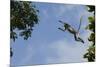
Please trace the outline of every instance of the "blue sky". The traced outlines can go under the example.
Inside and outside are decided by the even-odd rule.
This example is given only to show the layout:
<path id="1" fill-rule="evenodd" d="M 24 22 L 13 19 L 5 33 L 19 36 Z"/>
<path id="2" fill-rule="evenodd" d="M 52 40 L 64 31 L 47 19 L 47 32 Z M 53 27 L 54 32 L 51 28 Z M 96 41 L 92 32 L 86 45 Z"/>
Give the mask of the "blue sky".
<path id="1" fill-rule="evenodd" d="M 23 40 L 23 38 L 19 37 L 15 42 L 11 42 L 11 46 L 13 47 L 14 54 L 12 58 L 11 59 L 11 65 L 19 66 L 20 65 L 36 65 L 40 64 L 63 63 L 69 63 L 80 62 L 84 62 L 88 60 L 84 59 L 83 60 L 83 56 L 87 49 L 89 45 L 89 43 L 87 39 L 91 31 L 85 30 L 85 28 L 88 24 L 88 16 L 93 15 L 89 13 L 88 13 L 86 9 L 88 9 L 83 5 L 61 4 L 57 4 L 51 3 L 53 4 L 48 3 L 44 3 L 34 2 L 32 3 L 35 4 L 37 9 L 40 11 L 38 15 L 39 15 L 39 24 L 34 27 L 34 31 L 32 33 L 32 37 L 27 40 Z M 82 39 L 83 38 L 85 42 L 85 44 L 80 43 L 75 41 L 73 35 L 68 32 L 69 31 L 63 32 L 59 30 L 58 31 L 58 27 L 63 27 L 63 25 L 57 21 L 60 20 L 64 21 L 68 23 L 77 30 L 79 25 L 80 17 L 83 16 L 82 23 L 80 31 L 80 35 Z"/>

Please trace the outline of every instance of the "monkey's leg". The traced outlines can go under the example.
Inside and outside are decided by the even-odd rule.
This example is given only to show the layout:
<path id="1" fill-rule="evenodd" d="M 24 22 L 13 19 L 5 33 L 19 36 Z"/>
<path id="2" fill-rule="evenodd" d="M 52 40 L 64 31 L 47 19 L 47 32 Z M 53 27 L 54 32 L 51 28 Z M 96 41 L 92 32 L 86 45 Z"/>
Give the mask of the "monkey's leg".
<path id="1" fill-rule="evenodd" d="M 74 36 L 75 41 L 78 41 L 78 39 L 75 33 Z"/>
<path id="2" fill-rule="evenodd" d="M 83 43 L 85 42 L 79 37 L 78 39 Z"/>
<path id="3" fill-rule="evenodd" d="M 76 34 L 74 34 L 75 41 L 79 41 L 83 43 L 85 42 L 79 37 L 78 38 Z"/>

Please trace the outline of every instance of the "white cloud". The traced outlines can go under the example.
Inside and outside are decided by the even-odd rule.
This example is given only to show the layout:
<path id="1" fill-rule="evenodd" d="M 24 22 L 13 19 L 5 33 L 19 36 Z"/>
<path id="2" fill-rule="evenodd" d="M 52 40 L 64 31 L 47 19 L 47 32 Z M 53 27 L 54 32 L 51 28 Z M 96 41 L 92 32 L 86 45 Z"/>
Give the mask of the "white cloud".
<path id="1" fill-rule="evenodd" d="M 83 56 L 85 53 L 89 45 L 89 43 L 87 40 L 85 44 L 82 44 L 78 42 L 75 43 L 74 41 L 72 42 L 68 41 L 64 39 L 57 41 L 50 44 L 49 45 L 49 49 L 53 50 L 53 52 L 54 50 L 56 55 L 57 53 L 57 57 L 56 58 L 52 56 L 48 56 L 46 59 L 47 63 L 68 63 L 79 62 L 83 62 L 87 61 L 87 60 L 83 58 Z M 86 41 L 86 39 L 89 35 L 89 33 L 85 33 L 81 36 L 84 36 L 83 40 L 84 38 Z"/>
<path id="2" fill-rule="evenodd" d="M 20 61 L 19 60 L 19 64 L 24 65 L 22 64 L 27 64 L 30 60 L 35 54 L 35 52 L 32 45 L 28 45 L 26 51 L 26 55 L 22 57 L 24 58 Z"/>
<path id="3" fill-rule="evenodd" d="M 52 8 L 55 14 L 56 13 L 57 13 L 56 17 L 62 16 L 65 12 L 66 14 L 66 11 L 70 11 L 77 6 L 73 5 L 65 5 L 63 6 L 59 6 L 58 8 L 56 7 L 52 7 Z M 57 9 L 56 10 L 56 8 L 57 8 Z"/>
<path id="4" fill-rule="evenodd" d="M 48 10 L 47 9 L 43 9 L 45 10 L 42 10 L 43 16 L 44 17 L 47 19 L 48 18 L 49 18 Z"/>
<path id="5" fill-rule="evenodd" d="M 62 40 L 55 41 L 51 43 L 47 44 L 46 42 L 46 45 L 42 43 L 41 45 L 36 48 L 34 45 L 29 45 L 27 48 L 26 56 L 24 58 L 20 63 L 22 64 L 26 64 L 31 61 L 32 62 L 31 58 L 32 59 L 36 58 L 33 56 L 36 55 L 34 56 L 39 55 L 38 52 L 38 48 L 42 53 L 40 54 L 43 54 L 44 58 L 43 56 L 44 59 L 43 60 L 44 64 L 55 63 L 67 63 L 80 62 L 84 62 L 87 60 L 83 59 L 83 55 L 85 54 L 86 50 L 87 49 L 89 45 L 87 44 L 89 44 L 87 40 L 85 44 L 83 44 L 78 42 L 72 41 L 74 42 L 69 41 L 66 39 L 60 39 Z M 89 33 L 83 33 L 82 35 L 83 39 L 85 39 L 86 41 L 87 37 L 91 34 Z M 35 61 L 33 59 L 33 65 Z M 39 64 L 41 63 L 36 63 Z"/>
<path id="6" fill-rule="evenodd" d="M 58 55 L 58 57 L 56 59 L 52 57 L 47 57 L 47 62 L 50 63 L 58 63 L 71 62 L 81 62 L 86 60 L 83 60 L 83 54 L 84 54 L 86 49 L 85 46 L 79 44 L 75 44 L 73 45 L 67 41 L 61 40 L 63 41 L 58 41 L 52 44 L 49 44 L 52 46 L 50 48 L 55 51 L 57 51 L 54 53 Z"/>

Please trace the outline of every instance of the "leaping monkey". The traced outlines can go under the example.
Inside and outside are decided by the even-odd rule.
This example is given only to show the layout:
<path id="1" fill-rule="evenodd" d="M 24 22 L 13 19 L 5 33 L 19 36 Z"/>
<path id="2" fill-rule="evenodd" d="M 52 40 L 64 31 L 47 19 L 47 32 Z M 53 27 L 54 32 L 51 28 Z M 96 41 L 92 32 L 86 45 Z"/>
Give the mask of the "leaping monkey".
<path id="1" fill-rule="evenodd" d="M 58 21 L 64 25 L 64 29 L 63 29 L 59 27 L 58 29 L 59 29 L 64 32 L 67 30 L 68 31 L 72 34 L 74 35 L 75 41 L 78 41 L 84 43 L 83 39 L 81 38 L 80 38 L 79 34 L 79 30 L 81 25 L 81 21 L 82 19 L 81 17 L 79 27 L 77 31 L 70 25 L 67 23 L 60 20 Z"/>

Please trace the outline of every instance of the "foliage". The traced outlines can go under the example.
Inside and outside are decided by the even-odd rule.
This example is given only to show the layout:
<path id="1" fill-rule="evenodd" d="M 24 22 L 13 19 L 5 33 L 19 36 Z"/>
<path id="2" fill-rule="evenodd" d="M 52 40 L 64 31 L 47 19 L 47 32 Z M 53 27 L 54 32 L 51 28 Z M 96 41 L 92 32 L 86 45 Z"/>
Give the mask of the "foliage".
<path id="1" fill-rule="evenodd" d="M 84 56 L 84 58 L 87 58 L 89 62 L 95 61 L 95 46 L 91 45 L 93 46 L 90 46 L 88 50 L 87 51 L 87 52 Z"/>
<path id="2" fill-rule="evenodd" d="M 33 30 L 34 25 L 37 24 L 38 24 L 38 19 L 39 21 L 38 17 L 37 12 L 38 14 L 38 10 L 36 8 L 31 2 L 27 1 L 11 1 L 11 11 L 10 26 L 10 37 L 14 42 L 17 37 L 18 39 L 18 35 L 21 36 L 26 40 L 30 37 L 31 37 L 31 34 Z"/>
<path id="3" fill-rule="evenodd" d="M 13 55 L 13 52 L 11 47 L 10 49 L 10 57 L 14 56 Z"/>
<path id="4" fill-rule="evenodd" d="M 91 31 L 92 32 L 89 37 L 88 40 L 89 41 L 91 42 L 91 46 L 87 49 L 87 52 L 84 56 L 84 58 L 87 58 L 89 62 L 91 62 L 95 61 L 95 12 L 95 6 L 92 6 L 88 5 L 87 7 L 89 8 L 88 12 L 93 12 L 94 12 L 93 15 L 94 13 L 94 16 L 92 16 L 88 17 L 89 22 L 89 26 L 88 24 L 87 29 Z"/>
<path id="5" fill-rule="evenodd" d="M 31 37 L 32 32 L 33 30 L 33 26 L 34 28 L 35 24 L 38 24 L 38 20 L 39 21 L 37 13 L 40 12 L 36 9 L 35 4 L 34 6 L 31 2 L 27 1 L 17 1 L 11 0 L 11 5 L 10 3 L 11 8 L 10 6 L 11 11 L 10 16 L 10 36 L 11 40 L 16 41 L 14 40 L 18 38 L 18 36 L 20 36 L 24 38 L 24 40 L 26 40 L 30 37 Z M 11 47 L 10 49 L 10 57 L 14 56 L 13 55 L 13 52 Z"/>

